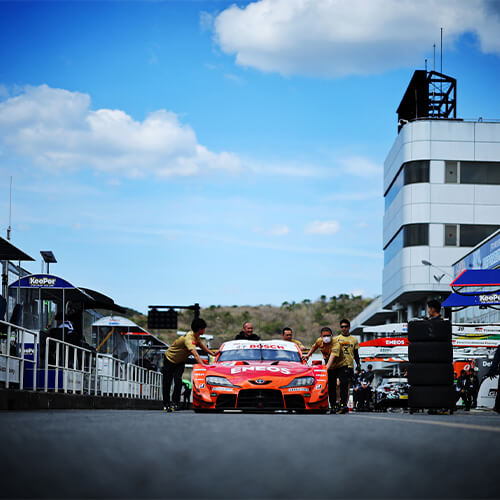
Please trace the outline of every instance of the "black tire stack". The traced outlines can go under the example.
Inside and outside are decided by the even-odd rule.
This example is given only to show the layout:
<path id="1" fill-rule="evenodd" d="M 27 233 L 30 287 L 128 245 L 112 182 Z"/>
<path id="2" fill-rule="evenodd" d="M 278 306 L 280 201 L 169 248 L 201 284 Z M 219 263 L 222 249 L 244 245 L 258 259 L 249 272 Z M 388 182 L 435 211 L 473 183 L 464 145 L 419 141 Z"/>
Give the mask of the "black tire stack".
<path id="1" fill-rule="evenodd" d="M 452 330 L 451 322 L 439 319 L 431 320 L 417 320 L 409 322 L 408 327 L 409 351 L 408 382 L 410 386 L 408 405 L 411 413 L 418 409 L 446 409 L 452 412 L 455 407 L 455 396 L 453 363 Z"/>

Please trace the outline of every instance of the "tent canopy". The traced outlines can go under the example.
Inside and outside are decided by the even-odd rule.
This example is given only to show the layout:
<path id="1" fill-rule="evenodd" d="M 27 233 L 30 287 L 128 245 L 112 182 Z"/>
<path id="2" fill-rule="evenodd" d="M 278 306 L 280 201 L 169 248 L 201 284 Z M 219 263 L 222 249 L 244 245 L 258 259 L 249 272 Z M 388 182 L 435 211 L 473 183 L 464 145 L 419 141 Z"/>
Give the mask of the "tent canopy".
<path id="1" fill-rule="evenodd" d="M 24 252 L 5 239 L 0 236 L 0 260 L 25 261 L 34 261 L 35 259 L 28 255 Z"/>
<path id="2" fill-rule="evenodd" d="M 442 304 L 443 307 L 460 307 L 479 306 L 496 305 L 500 305 L 500 294 L 493 293 L 475 294 L 474 295 L 468 294 L 462 294 L 452 293 Z"/>
<path id="3" fill-rule="evenodd" d="M 54 275 L 42 274 L 37 274 L 35 275 L 28 275 L 10 284 L 8 289 L 13 290 L 18 288 L 23 289 L 37 289 L 41 291 L 43 290 L 43 299 L 61 300 L 64 292 L 65 300 L 68 300 L 78 302 L 87 302 L 93 300 L 91 296 L 62 278 Z"/>
<path id="4" fill-rule="evenodd" d="M 451 288 L 462 287 L 487 287 L 500 286 L 500 269 L 468 269 L 470 270 L 465 270 L 460 274 L 455 279 L 451 284 Z"/>

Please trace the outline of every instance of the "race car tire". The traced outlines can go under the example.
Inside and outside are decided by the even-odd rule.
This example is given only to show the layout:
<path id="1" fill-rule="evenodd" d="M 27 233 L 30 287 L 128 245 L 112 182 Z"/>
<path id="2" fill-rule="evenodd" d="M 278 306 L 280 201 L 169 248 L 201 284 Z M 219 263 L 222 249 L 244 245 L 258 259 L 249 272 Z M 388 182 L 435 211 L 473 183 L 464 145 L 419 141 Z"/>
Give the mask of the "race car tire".
<path id="1" fill-rule="evenodd" d="M 455 406 L 455 390 L 453 385 L 448 386 L 415 386 L 409 388 L 409 398 L 408 403 L 411 413 L 417 409 L 448 409 L 453 410 Z"/>
<path id="2" fill-rule="evenodd" d="M 439 342 L 451 342 L 452 336 L 452 326 L 450 321 L 438 319 L 439 320 L 416 320 L 408 322 L 408 337 L 410 344 L 413 342 L 428 342 L 432 341 Z"/>
<path id="3" fill-rule="evenodd" d="M 445 386 L 453 384 L 453 375 L 454 377 L 453 366 L 451 363 L 410 363 L 408 366 L 408 383 L 412 386 Z"/>
<path id="4" fill-rule="evenodd" d="M 414 342 L 409 345 L 408 351 L 409 361 L 411 363 L 453 363 L 453 348 L 451 342 Z"/>

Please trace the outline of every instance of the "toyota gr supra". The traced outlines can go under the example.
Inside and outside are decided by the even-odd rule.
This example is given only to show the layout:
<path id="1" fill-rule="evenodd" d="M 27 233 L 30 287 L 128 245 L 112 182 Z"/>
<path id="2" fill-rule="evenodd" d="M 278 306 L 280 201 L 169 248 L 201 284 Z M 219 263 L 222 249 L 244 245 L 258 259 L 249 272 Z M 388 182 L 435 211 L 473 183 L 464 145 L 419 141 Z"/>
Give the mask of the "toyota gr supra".
<path id="1" fill-rule="evenodd" d="M 225 342 L 221 347 L 214 363 L 210 365 L 196 364 L 193 369 L 193 407 L 195 411 L 218 411 L 229 410 L 260 411 L 283 411 L 326 412 L 328 407 L 327 369 L 322 365 L 309 366 L 302 358 L 301 352 L 295 343 L 284 341 L 256 341 L 238 340 Z"/>

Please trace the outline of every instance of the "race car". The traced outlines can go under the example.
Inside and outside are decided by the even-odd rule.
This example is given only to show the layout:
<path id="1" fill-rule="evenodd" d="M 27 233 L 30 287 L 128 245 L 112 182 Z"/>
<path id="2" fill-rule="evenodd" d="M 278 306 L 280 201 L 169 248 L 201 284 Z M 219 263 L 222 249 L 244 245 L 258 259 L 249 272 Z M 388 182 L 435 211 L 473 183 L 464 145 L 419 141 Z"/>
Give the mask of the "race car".
<path id="1" fill-rule="evenodd" d="M 221 347 L 214 363 L 210 365 L 197 364 L 193 368 L 193 409 L 198 412 L 203 411 L 241 410 L 248 411 L 271 411 L 326 412 L 328 408 L 327 368 L 323 365 L 310 366 L 303 360 L 299 347 L 294 343 L 280 340 L 272 341 L 256 341 L 238 340 L 225 342 Z"/>

